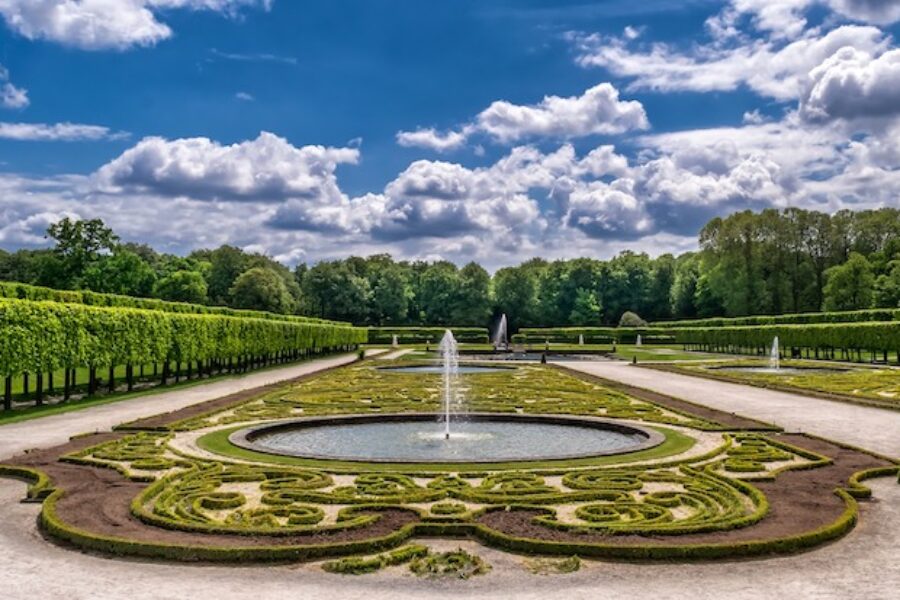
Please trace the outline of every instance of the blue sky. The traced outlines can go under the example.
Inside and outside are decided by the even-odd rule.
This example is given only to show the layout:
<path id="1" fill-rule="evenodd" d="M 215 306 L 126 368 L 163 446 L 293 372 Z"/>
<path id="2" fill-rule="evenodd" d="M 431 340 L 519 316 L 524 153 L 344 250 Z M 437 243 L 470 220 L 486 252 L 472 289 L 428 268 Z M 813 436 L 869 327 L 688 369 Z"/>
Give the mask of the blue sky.
<path id="1" fill-rule="evenodd" d="M 896 50 L 900 2 L 877 0 L 584 1 L 506 0 L 308 0 L 0 0 L 0 248 L 42 246 L 42 228 L 62 216 L 102 217 L 124 236 L 176 253 L 228 242 L 290 262 L 385 251 L 407 258 L 477 259 L 495 267 L 530 257 L 609 256 L 626 247 L 658 254 L 693 248 L 698 227 L 709 218 L 739 209 L 796 206 L 828 211 L 898 205 L 900 194 L 900 50 Z"/>

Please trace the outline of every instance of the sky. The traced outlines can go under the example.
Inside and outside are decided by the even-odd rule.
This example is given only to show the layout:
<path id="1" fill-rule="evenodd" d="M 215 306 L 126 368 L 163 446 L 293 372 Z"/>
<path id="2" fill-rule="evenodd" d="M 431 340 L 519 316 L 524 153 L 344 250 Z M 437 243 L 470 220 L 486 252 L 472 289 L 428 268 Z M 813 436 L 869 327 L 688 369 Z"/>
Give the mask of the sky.
<path id="1" fill-rule="evenodd" d="M 384 252 L 406 259 L 478 261 L 492 269 L 533 258 L 610 257 L 626 249 L 658 254 L 696 249 L 698 231 L 709 219 L 739 210 L 796 207 L 828 212 L 900 205 L 900 0 L 303 0 L 0 0 L 0 249 L 46 247 L 45 228 L 61 218 L 101 218 L 123 238 L 179 254 L 229 243 L 292 264 Z"/>

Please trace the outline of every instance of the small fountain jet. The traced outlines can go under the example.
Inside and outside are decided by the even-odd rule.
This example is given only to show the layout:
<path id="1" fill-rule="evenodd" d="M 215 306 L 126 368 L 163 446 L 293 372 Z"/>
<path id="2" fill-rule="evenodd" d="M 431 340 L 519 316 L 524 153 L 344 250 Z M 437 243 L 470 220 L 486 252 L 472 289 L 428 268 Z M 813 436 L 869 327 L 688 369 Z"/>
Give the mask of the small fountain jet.
<path id="1" fill-rule="evenodd" d="M 455 396 L 454 384 L 458 371 L 458 344 L 449 328 L 445 333 L 440 343 L 439 348 L 443 363 L 443 400 L 445 432 L 445 440 L 450 440 L 450 420 L 451 406 L 454 402 Z"/>
<path id="2" fill-rule="evenodd" d="M 499 323 L 492 340 L 495 350 L 508 350 L 508 343 L 507 330 L 508 326 L 507 321 L 507 317 L 504 313 L 500 319 Z"/>

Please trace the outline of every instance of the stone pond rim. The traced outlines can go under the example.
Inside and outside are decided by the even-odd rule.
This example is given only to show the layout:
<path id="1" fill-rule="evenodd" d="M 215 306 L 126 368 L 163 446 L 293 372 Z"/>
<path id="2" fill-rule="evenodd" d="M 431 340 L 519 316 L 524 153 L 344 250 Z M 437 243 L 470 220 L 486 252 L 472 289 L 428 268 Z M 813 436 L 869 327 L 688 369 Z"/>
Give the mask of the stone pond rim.
<path id="1" fill-rule="evenodd" d="M 487 464 L 503 462 L 514 463 L 548 462 L 629 454 L 653 448 L 663 443 L 667 437 L 662 433 L 649 427 L 621 423 L 610 419 L 582 416 L 496 413 L 470 413 L 465 415 L 465 421 L 547 425 L 597 430 L 635 436 L 641 440 L 623 447 L 599 451 L 577 452 L 550 455 L 539 451 L 539 444 L 525 457 L 506 458 L 502 456 L 489 456 L 481 458 L 443 458 L 427 459 L 411 456 L 393 456 L 389 458 L 339 456 L 322 453 L 272 449 L 258 443 L 259 439 L 270 434 L 309 428 L 342 426 L 359 424 L 398 423 L 436 423 L 438 416 L 434 413 L 393 413 L 389 414 L 365 414 L 299 418 L 261 424 L 233 431 L 228 437 L 228 442 L 239 448 L 268 455 L 318 460 L 382 464 Z"/>

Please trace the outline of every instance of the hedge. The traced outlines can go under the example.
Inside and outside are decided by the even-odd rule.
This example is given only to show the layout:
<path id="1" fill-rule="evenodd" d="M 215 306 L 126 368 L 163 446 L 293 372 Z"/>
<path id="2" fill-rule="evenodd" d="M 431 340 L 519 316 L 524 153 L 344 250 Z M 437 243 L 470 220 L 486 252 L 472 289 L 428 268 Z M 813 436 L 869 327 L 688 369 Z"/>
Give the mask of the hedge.
<path id="1" fill-rule="evenodd" d="M 312 353 L 350 348 L 366 341 L 367 330 L 344 325 L 288 321 L 207 314 L 183 314 L 131 308 L 109 308 L 48 301 L 0 300 L 0 376 L 7 378 L 4 400 L 7 409 L 11 405 L 11 377 L 32 373 L 39 375 L 66 368 L 66 392 L 70 379 L 68 369 L 89 368 L 92 374 L 89 392 L 95 391 L 93 372 L 98 368 L 128 365 L 129 386 L 132 382 L 131 365 L 162 364 L 164 384 L 170 362 L 196 364 L 198 371 L 213 367 L 245 370 L 256 366 L 293 359 Z"/>
<path id="2" fill-rule="evenodd" d="M 642 328 L 594 327 L 557 327 L 555 328 L 523 328 L 511 338 L 514 343 L 541 344 L 546 342 L 555 343 L 578 344 L 583 337 L 584 344 L 634 343 L 640 334 L 643 343 L 651 344 L 656 343 L 660 344 L 673 343 L 675 339 L 670 332 Z"/>
<path id="3" fill-rule="evenodd" d="M 209 306 L 180 302 L 173 302 L 156 299 L 84 291 L 62 290 L 13 282 L 0 282 L 0 298 L 39 301 L 51 301 L 72 304 L 82 304 L 92 306 L 118 308 L 135 308 L 185 314 L 204 314 L 315 323 L 338 324 L 338 322 L 304 316 L 286 315 L 261 311 L 235 309 L 218 306 Z"/>
<path id="4" fill-rule="evenodd" d="M 369 331 L 369 343 L 376 344 L 390 344 L 393 340 L 393 335 L 397 336 L 399 344 L 418 344 L 430 342 L 435 343 L 439 342 L 448 328 L 442 327 L 371 327 Z M 489 336 L 487 328 L 469 327 L 450 327 L 451 331 L 458 342 L 469 343 L 489 343 Z"/>
<path id="5" fill-rule="evenodd" d="M 742 348 L 764 350 L 771 347 L 774 337 L 778 337 L 781 348 L 811 349 L 817 351 L 825 351 L 827 357 L 833 358 L 834 350 L 853 351 L 867 350 L 885 352 L 900 350 L 900 321 L 886 322 L 753 326 L 706 328 L 677 328 L 670 331 L 677 343 L 696 346 L 709 351 L 736 351 Z"/>
<path id="6" fill-rule="evenodd" d="M 713 327 L 800 324 L 871 322 L 900 321 L 900 309 L 883 308 L 866 310 L 831 312 L 802 313 L 775 315 L 763 315 L 729 318 L 712 318 L 653 322 L 648 327 L 655 328 Z"/>

